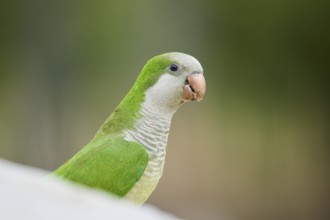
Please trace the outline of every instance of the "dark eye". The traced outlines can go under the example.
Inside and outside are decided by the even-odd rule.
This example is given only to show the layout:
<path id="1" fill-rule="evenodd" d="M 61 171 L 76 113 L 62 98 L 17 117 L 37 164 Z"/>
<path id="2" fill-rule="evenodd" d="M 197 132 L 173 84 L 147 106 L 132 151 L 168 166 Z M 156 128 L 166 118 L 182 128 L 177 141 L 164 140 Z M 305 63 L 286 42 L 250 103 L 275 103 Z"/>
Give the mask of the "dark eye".
<path id="1" fill-rule="evenodd" d="M 171 64 L 169 68 L 170 68 L 170 70 L 174 72 L 178 70 L 178 66 L 175 64 Z"/>

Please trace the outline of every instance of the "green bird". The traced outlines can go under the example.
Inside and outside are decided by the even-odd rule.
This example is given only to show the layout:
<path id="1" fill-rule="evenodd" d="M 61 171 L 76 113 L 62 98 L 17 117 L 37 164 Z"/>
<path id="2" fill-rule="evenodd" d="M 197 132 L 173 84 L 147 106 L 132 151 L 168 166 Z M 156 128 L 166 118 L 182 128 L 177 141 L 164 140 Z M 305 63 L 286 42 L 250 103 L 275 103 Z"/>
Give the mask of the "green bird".
<path id="1" fill-rule="evenodd" d="M 184 53 L 172 52 L 159 55 L 152 58 L 146 63 L 132 88 L 99 129 L 93 139 L 74 156 L 53 172 L 56 176 L 91 187 L 104 190 L 116 195 L 133 201 L 138 204 L 143 204 L 154 190 L 162 175 L 165 159 L 167 142 L 172 116 L 183 103 L 196 100 L 200 101 L 204 97 L 206 86 L 202 65 L 193 57 Z"/>

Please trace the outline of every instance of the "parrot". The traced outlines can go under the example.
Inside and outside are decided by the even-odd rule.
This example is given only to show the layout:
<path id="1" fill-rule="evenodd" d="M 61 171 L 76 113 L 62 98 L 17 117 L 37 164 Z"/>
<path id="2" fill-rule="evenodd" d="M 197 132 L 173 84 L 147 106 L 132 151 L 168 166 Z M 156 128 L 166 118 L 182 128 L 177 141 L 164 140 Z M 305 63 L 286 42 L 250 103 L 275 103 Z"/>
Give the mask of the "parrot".
<path id="1" fill-rule="evenodd" d="M 102 190 L 140 205 L 144 204 L 156 187 L 162 175 L 164 166 L 168 136 L 173 115 L 182 104 L 192 101 L 199 101 L 203 99 L 206 89 L 206 83 L 200 62 L 192 56 L 181 52 L 169 52 L 154 57 L 148 60 L 142 69 L 131 89 L 98 130 L 92 140 L 70 159 L 50 174 L 60 178 L 90 187 Z"/>

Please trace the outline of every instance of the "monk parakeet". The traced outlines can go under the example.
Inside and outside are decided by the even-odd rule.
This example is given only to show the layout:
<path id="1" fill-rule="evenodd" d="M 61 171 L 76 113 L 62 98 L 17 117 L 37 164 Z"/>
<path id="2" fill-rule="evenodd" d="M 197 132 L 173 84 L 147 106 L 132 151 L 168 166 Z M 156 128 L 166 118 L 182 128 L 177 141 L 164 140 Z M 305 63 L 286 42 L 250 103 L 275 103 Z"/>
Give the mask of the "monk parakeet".
<path id="1" fill-rule="evenodd" d="M 155 188 L 162 174 L 165 160 L 167 142 L 172 116 L 183 103 L 196 100 L 200 101 L 205 94 L 206 86 L 201 64 L 191 55 L 175 52 L 158 55 L 150 59 L 143 68 L 132 88 L 99 129 L 93 139 L 73 157 L 52 173 L 58 176 L 82 184 L 107 191 L 120 197 L 126 198 L 139 204 L 143 204 Z"/>

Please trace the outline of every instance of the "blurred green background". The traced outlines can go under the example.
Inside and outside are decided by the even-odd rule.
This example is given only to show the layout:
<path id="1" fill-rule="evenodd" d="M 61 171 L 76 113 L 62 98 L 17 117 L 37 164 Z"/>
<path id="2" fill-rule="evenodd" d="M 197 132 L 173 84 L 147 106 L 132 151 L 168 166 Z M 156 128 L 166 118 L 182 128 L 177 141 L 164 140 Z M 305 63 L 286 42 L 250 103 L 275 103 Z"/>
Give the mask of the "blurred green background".
<path id="1" fill-rule="evenodd" d="M 329 85 L 327 80 L 329 73 L 329 28 L 330 12 L 329 1 L 263 1 L 259 0 L 243 1 L 232 0 L 176 1 L 172 0 L 160 1 L 143 0 L 139 1 L 0 1 L 1 30 L 0 71 L 0 157 L 21 163 L 52 170 L 60 165 L 90 140 L 102 123 L 129 90 L 145 62 L 152 56 L 169 51 L 181 51 L 195 56 L 203 65 L 207 82 L 207 93 L 203 102 L 186 104 L 175 114 L 170 134 L 164 174 L 157 189 L 148 202 L 181 217 L 191 219 L 328 219 L 330 202 L 329 153 Z"/>

